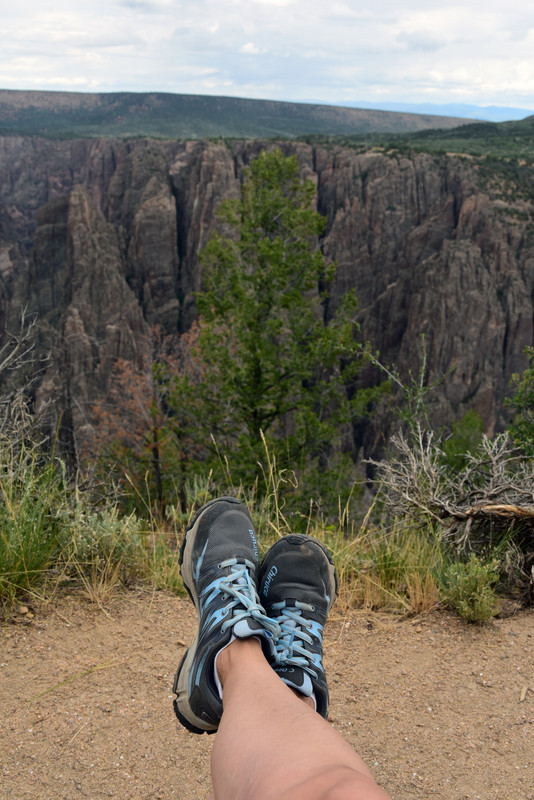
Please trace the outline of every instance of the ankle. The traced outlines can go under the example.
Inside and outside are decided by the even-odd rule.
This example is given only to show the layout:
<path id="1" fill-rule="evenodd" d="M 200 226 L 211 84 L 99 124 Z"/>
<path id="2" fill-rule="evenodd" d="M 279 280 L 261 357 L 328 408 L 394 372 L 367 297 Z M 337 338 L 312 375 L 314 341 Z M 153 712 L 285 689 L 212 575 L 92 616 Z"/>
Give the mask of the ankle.
<path id="1" fill-rule="evenodd" d="M 225 682 L 238 662 L 241 666 L 244 661 L 256 661 L 258 658 L 264 661 L 263 651 L 259 639 L 255 637 L 251 637 L 246 639 L 236 639 L 217 654 L 215 665 L 217 674 L 221 684 L 223 687 Z"/>
<path id="2" fill-rule="evenodd" d="M 288 687 L 295 695 L 297 697 L 301 700 L 307 705 L 315 711 L 317 707 L 315 698 L 311 696 L 307 696 L 303 694 L 296 689 L 292 687 Z"/>

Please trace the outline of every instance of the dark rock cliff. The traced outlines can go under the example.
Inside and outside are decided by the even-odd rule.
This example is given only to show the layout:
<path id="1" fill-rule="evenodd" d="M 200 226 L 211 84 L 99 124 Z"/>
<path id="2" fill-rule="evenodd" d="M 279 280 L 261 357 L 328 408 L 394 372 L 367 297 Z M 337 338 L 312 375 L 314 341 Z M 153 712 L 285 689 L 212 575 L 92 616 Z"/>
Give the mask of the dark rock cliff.
<path id="1" fill-rule="evenodd" d="M 15 332 L 23 306 L 40 318 L 38 349 L 51 353 L 49 364 L 34 388 L 36 407 L 48 406 L 49 425 L 57 425 L 61 417 L 66 442 L 73 453 L 91 420 L 91 404 L 106 393 L 111 367 L 116 357 L 137 360 L 143 356 L 148 326 L 159 325 L 164 332 L 179 335 L 195 317 L 194 293 L 202 283 L 198 254 L 216 223 L 215 212 L 222 198 L 237 194 L 242 169 L 264 145 L 257 141 L 231 143 L 86 140 L 62 142 L 15 137 L 0 139 L 0 327 Z M 437 397 L 435 413 L 444 421 L 454 419 L 471 406 L 479 412 L 489 433 L 503 426 L 503 405 L 511 374 L 527 366 L 521 349 L 534 342 L 534 244 L 531 201 L 510 194 L 503 182 L 483 180 L 478 166 L 464 157 L 360 153 L 347 148 L 282 143 L 284 151 L 297 154 L 304 177 L 311 177 L 317 185 L 317 205 L 328 221 L 321 248 L 338 265 L 329 303 L 334 308 L 343 292 L 354 286 L 359 299 L 362 333 L 381 354 L 382 361 L 397 364 L 402 377 L 419 370 L 421 335 L 426 334 L 429 381 L 446 374 Z M 357 444 L 375 452 L 388 419 L 357 431 Z M 377 376 L 369 371 L 361 380 L 374 381 Z"/>

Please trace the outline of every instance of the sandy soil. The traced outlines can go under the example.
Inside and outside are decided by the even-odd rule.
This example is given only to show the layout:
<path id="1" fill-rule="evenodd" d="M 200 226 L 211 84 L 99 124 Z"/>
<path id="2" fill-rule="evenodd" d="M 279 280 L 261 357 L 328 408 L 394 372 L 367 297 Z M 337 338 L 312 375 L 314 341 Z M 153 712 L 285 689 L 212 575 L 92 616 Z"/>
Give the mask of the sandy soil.
<path id="1" fill-rule="evenodd" d="M 119 596 L 103 610 L 74 597 L 65 598 L 52 607 L 13 615 L 0 632 L 0 700 L 2 708 L 0 750 L 0 800 L 104 800 L 203 800 L 210 792 L 209 761 L 213 737 L 192 735 L 178 725 L 172 710 L 172 679 L 177 663 L 195 633 L 193 606 L 185 599 L 138 590 Z M 354 745 L 393 799 L 479 800 L 534 800 L 534 612 L 525 612 L 478 629 L 443 613 L 407 620 L 356 612 L 343 616 L 334 611 L 327 629 L 325 662 L 331 690 L 331 723 Z"/>

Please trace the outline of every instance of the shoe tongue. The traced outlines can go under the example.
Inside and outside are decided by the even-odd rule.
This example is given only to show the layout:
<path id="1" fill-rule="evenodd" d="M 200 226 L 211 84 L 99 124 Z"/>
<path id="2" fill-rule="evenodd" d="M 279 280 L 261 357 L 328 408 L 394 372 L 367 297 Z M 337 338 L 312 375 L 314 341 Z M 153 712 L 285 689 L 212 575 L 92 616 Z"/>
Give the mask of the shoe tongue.
<path id="1" fill-rule="evenodd" d="M 251 636 L 264 635 L 262 627 L 257 621 L 250 617 L 241 619 L 233 625 L 233 633 L 236 638 L 247 638 Z"/>
<path id="2" fill-rule="evenodd" d="M 275 641 L 271 632 L 263 627 L 260 623 L 251 617 L 247 617 L 236 622 L 233 626 L 233 633 L 236 639 L 243 639 L 251 637 L 256 637 L 260 641 L 265 652 L 269 659 L 274 658 L 275 654 Z"/>
<path id="3" fill-rule="evenodd" d="M 295 689 L 305 696 L 309 697 L 312 695 L 313 689 L 311 678 L 301 667 L 279 667 L 274 667 L 275 672 L 277 672 L 280 678 L 289 686 Z"/>

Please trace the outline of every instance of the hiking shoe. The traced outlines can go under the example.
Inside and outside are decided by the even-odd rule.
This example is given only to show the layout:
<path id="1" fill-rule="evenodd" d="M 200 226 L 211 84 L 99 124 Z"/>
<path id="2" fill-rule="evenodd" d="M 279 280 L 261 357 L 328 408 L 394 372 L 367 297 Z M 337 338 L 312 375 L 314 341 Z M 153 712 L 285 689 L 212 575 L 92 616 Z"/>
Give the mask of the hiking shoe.
<path id="1" fill-rule="evenodd" d="M 326 720 L 328 711 L 329 695 L 322 660 L 322 633 L 328 612 L 335 600 L 338 586 L 337 574 L 331 556 L 321 543 L 309 536 L 301 534 L 290 534 L 277 541 L 269 550 L 263 560 L 261 568 L 259 595 L 267 614 L 279 623 L 282 632 L 276 641 L 275 656 L 270 661 L 272 667 L 286 684 L 307 696 L 315 695 L 316 709 Z"/>
<path id="2" fill-rule="evenodd" d="M 174 710 L 180 722 L 189 730 L 196 733 L 211 732 L 217 730 L 222 713 L 222 702 L 215 680 L 214 660 L 218 652 L 235 638 L 258 636 L 270 658 L 274 652 L 274 639 L 279 633 L 279 625 L 267 618 L 259 601 L 256 586 L 259 569 L 259 552 L 253 524 L 247 509 L 236 498 L 224 497 L 208 503 L 201 508 L 187 528 L 180 554 L 181 575 L 188 592 L 195 605 L 199 620 L 196 638 L 183 657 L 176 674 L 173 688 L 177 696 L 174 702 Z"/>

